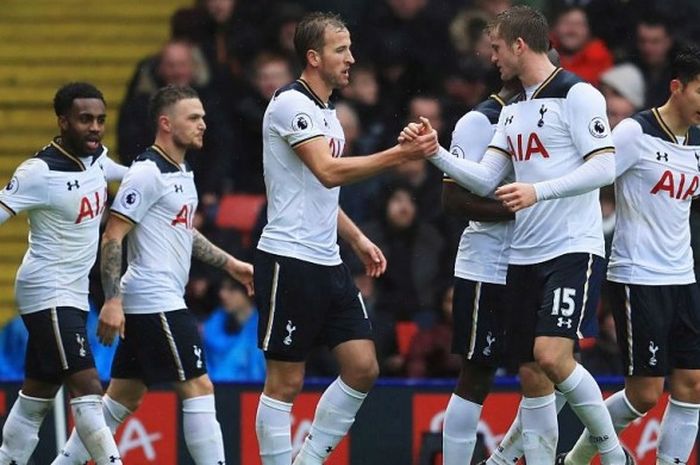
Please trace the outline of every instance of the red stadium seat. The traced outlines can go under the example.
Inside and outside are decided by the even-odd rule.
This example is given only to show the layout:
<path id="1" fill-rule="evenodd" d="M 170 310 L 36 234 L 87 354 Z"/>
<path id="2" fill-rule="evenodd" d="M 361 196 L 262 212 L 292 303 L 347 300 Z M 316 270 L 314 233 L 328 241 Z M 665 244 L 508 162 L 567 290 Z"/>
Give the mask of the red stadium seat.
<path id="1" fill-rule="evenodd" d="M 216 224 L 219 228 L 226 229 L 233 229 L 237 231 L 241 234 L 244 246 L 250 246 L 250 235 L 256 223 L 260 211 L 266 200 L 264 195 L 246 194 L 231 194 L 223 197 L 220 202 L 216 220 Z"/>
<path id="2" fill-rule="evenodd" d="M 412 321 L 398 321 L 395 326 L 397 347 L 400 355 L 407 356 L 411 343 L 415 335 L 418 331 L 418 325 Z"/>

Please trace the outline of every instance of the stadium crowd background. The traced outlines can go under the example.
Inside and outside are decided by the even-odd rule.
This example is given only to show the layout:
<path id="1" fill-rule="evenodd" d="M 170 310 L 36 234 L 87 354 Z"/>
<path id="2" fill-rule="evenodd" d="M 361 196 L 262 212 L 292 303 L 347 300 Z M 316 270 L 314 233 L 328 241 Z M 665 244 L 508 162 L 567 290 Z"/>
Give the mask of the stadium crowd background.
<path id="1" fill-rule="evenodd" d="M 142 58 L 126 88 L 117 120 L 117 144 L 111 150 L 126 165 L 153 140 L 147 113 L 148 98 L 164 84 L 188 84 L 198 89 L 208 115 L 203 153 L 189 154 L 201 198 L 195 226 L 219 246 L 250 261 L 265 220 L 261 130 L 263 114 L 276 89 L 294 79 L 300 70 L 291 44 L 296 23 L 306 11 L 318 9 L 340 12 L 350 27 L 355 59 L 350 86 L 333 97 L 346 137 L 345 156 L 361 156 L 392 145 L 402 126 L 421 115 L 428 117 L 439 132 L 442 146 L 449 147 L 452 127 L 461 116 L 499 87 L 499 76 L 490 63 L 490 46 L 481 33 L 491 17 L 513 4 L 527 3 L 545 12 L 550 20 L 552 45 L 560 52 L 562 66 L 598 86 L 606 98 L 611 126 L 640 109 L 662 104 L 668 96 L 669 59 L 678 43 L 700 41 L 700 3 L 693 0 L 601 0 L 579 1 L 536 0 L 521 2 L 502 0 L 313 0 L 291 2 L 274 0 L 203 0 L 177 11 L 171 18 L 171 37 L 158 54 Z M 378 279 L 367 278 L 351 253 L 344 253 L 373 319 L 382 376 L 449 377 L 458 375 L 460 358 L 450 355 L 452 271 L 457 245 L 466 220 L 452 216 L 440 207 L 442 174 L 426 161 L 408 162 L 391 173 L 341 189 L 341 206 L 383 251 L 389 261 L 386 274 Z M 210 374 L 213 381 L 261 381 L 264 376 L 264 361 L 256 346 L 257 312 L 239 286 L 208 266 L 194 262 L 186 297 L 188 305 L 201 321 Z M 611 313 L 604 294 L 599 309 L 600 337 L 582 343 L 582 361 L 594 375 L 622 375 Z M 0 379 L 21 380 L 25 336 L 21 320 L 16 317 L 0 332 Z M 337 370 L 328 352 L 319 349 L 306 368 L 309 376 L 333 376 Z M 614 227 L 614 198 L 611 187 L 600 193 L 608 245 Z M 107 376 L 112 351 L 92 343 L 100 372 Z M 98 272 L 92 275 L 93 308 L 102 306 Z M 694 245 L 700 238 L 700 210 L 691 217 Z M 95 309 L 89 331 L 94 334 Z"/>

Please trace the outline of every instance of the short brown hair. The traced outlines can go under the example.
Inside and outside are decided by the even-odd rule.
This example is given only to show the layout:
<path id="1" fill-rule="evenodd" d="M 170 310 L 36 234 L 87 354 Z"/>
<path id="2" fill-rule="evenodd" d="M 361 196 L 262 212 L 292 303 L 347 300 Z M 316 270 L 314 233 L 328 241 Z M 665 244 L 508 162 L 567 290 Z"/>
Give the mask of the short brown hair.
<path id="1" fill-rule="evenodd" d="M 337 28 L 339 30 L 347 29 L 346 25 L 340 16 L 334 13 L 314 12 L 304 16 L 297 25 L 295 30 L 294 41 L 295 51 L 302 66 L 305 67 L 307 63 L 306 54 L 308 50 L 313 50 L 320 51 L 325 44 L 324 37 L 326 28 L 329 26 Z"/>
<path id="2" fill-rule="evenodd" d="M 149 104 L 149 114 L 154 128 L 157 128 L 158 117 L 168 108 L 182 100 L 194 98 L 198 99 L 199 96 L 196 90 L 188 86 L 183 86 L 169 85 L 159 89 L 151 98 Z"/>
<path id="3" fill-rule="evenodd" d="M 498 15 L 489 23 L 488 28 L 489 32 L 495 32 L 510 45 L 520 37 L 534 52 L 543 53 L 549 51 L 549 26 L 546 19 L 542 13 L 528 6 L 520 5 L 509 8 Z"/>

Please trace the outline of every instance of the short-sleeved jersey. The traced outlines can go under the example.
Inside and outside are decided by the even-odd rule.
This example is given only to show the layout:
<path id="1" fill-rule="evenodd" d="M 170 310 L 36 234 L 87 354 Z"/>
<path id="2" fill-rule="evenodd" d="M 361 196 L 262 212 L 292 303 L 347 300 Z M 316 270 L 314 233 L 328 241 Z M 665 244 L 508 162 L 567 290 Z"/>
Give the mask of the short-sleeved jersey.
<path id="1" fill-rule="evenodd" d="M 263 231 L 258 245 L 259 249 L 269 253 L 298 259 L 322 265 L 333 266 L 341 263 L 337 241 L 338 201 L 340 187 L 327 189 L 297 155 L 294 148 L 317 138 L 325 138 L 329 145 L 332 157 L 342 157 L 345 139 L 343 131 L 332 104 L 326 105 L 303 80 L 298 80 L 278 90 L 268 106 L 263 119 L 263 164 L 268 204 L 267 209 L 267 224 Z"/>
<path id="2" fill-rule="evenodd" d="M 67 151 L 55 140 L 20 165 L 7 185 L 0 193 L 0 206 L 12 215 L 27 210 L 30 229 L 28 240 L 29 246 L 17 273 L 15 286 L 16 300 L 20 313 L 26 314 L 60 306 L 69 306 L 88 311 L 89 272 L 95 261 L 98 247 L 100 222 L 107 198 L 107 184 L 104 166 L 108 163 L 106 148 L 100 148 L 97 156 L 77 157 Z"/>
<path id="3" fill-rule="evenodd" d="M 661 117 L 656 108 L 639 113 L 621 122 L 613 132 L 613 138 L 618 149 L 617 157 L 618 175 L 615 185 L 616 207 L 616 222 L 608 273 L 608 280 L 626 284 L 651 285 L 681 285 L 695 282 L 694 266 L 689 221 L 691 201 L 699 193 L 700 175 L 700 130 L 692 126 L 682 141 L 677 140 Z"/>
<path id="4" fill-rule="evenodd" d="M 584 163 L 587 157 L 614 151 L 607 118 L 604 98 L 596 89 L 571 73 L 558 68 L 530 95 L 526 93 L 503 109 L 490 148 L 511 158 L 514 167 L 515 177 L 518 182 L 533 183 L 550 180 L 569 174 Z M 579 252 L 605 256 L 599 193 L 597 189 L 580 195 L 538 202 L 532 207 L 517 211 L 509 263 L 522 265 L 540 263 L 561 255 Z"/>
<path id="5" fill-rule="evenodd" d="M 184 294 L 191 263 L 193 236 L 193 219 L 198 202 L 193 173 L 187 163 L 178 164 L 155 144 L 137 157 L 125 176 L 113 203 L 111 213 L 135 225 L 128 235 L 127 259 L 128 267 L 121 281 L 124 311 L 129 314 L 165 312 L 186 308 Z"/>
<path id="6" fill-rule="evenodd" d="M 505 285 L 513 225 L 513 221 L 491 222 L 470 221 L 461 237 L 455 262 L 455 276 L 467 280 Z M 458 121 L 453 132 L 450 152 L 457 157 L 477 162 L 481 160 L 492 138 L 501 110 L 506 103 L 497 95 L 493 95 L 478 105 Z M 449 176 L 445 175 L 444 182 L 455 182 Z"/>

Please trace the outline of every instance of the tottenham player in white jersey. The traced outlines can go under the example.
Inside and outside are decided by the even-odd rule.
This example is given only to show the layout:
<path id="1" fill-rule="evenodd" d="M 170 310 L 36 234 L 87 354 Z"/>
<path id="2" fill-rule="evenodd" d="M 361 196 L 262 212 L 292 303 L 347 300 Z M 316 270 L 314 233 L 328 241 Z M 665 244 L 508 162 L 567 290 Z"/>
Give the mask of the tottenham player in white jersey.
<path id="1" fill-rule="evenodd" d="M 574 75 L 553 66 L 546 56 L 548 45 L 548 25 L 543 15 L 528 7 L 516 6 L 497 16 L 490 27 L 494 63 L 498 66 L 502 79 L 519 78 L 524 90 L 521 97 L 503 109 L 491 145 L 480 163 L 457 159 L 443 149 L 430 161 L 476 193 L 489 193 L 513 168 L 517 182 L 499 187 L 495 193 L 516 215 L 508 269 L 507 284 L 512 306 L 507 327 L 509 352 L 516 357 L 524 396 L 518 419 L 521 423 L 525 456 L 529 465 L 554 463 L 558 433 L 554 389 L 555 385 L 590 432 L 605 465 L 621 465 L 632 459 L 620 446 L 599 388 L 590 373 L 575 361 L 573 354 L 574 345 L 588 319 L 594 315 L 604 268 L 604 249 L 598 188 L 611 183 L 614 178 L 614 150 L 607 122 L 604 99 L 598 91 Z M 406 129 L 411 137 L 422 129 L 415 125 Z"/>
<path id="2" fill-rule="evenodd" d="M 108 159 L 106 148 L 101 145 L 106 116 L 103 94 L 89 83 L 71 83 L 60 88 L 53 99 L 61 135 L 19 166 L 4 190 L 0 191 L 0 224 L 21 211 L 27 211 L 30 225 L 29 247 L 17 274 L 16 283 L 16 301 L 29 335 L 25 364 L 25 381 L 5 423 L 0 451 L 0 464 L 27 464 L 38 442 L 39 429 L 61 384 L 66 384 L 72 397 L 71 406 L 77 427 L 98 464 L 122 463 L 102 411 L 102 390 L 86 334 L 88 303 L 89 272 L 95 261 L 99 240 L 99 226 L 107 198 L 107 180 L 120 180 L 127 169 Z"/>
<path id="3" fill-rule="evenodd" d="M 669 377 L 670 398 L 660 427 L 656 458 L 657 465 L 686 464 L 696 441 L 700 405 L 700 292 L 696 282 L 690 239 L 689 215 L 692 201 L 699 193 L 700 181 L 700 122 L 700 48 L 688 47 L 675 55 L 672 66 L 674 79 L 670 82 L 670 98 L 663 106 L 642 112 L 621 122 L 612 132 L 616 148 L 616 224 L 607 276 L 611 286 L 617 337 L 625 367 L 625 388 L 609 397 L 606 402 L 618 433 L 655 406 L 663 393 L 665 377 Z M 595 453 L 585 433 L 562 462 L 568 465 L 588 464 Z"/>
<path id="4" fill-rule="evenodd" d="M 303 386 L 305 359 L 314 344 L 322 343 L 331 348 L 340 366 L 341 374 L 324 393 L 318 405 L 310 433 L 295 460 L 294 465 L 322 464 L 348 430 L 378 373 L 375 349 L 371 337 L 371 326 L 360 295 L 339 255 L 337 235 L 348 241 L 364 263 L 369 276 L 378 276 L 384 272 L 387 263 L 381 252 L 338 207 L 339 186 L 368 177 L 408 159 L 414 159 L 437 149 L 436 133 L 432 131 L 413 142 L 402 144 L 376 154 L 360 157 L 343 157 L 344 134 L 329 98 L 332 91 L 349 84 L 349 70 L 354 61 L 349 32 L 340 18 L 332 14 L 312 13 L 302 19 L 295 30 L 295 49 L 304 69 L 299 80 L 277 91 L 267 108 L 263 122 L 263 163 L 268 202 L 267 223 L 260 239 L 255 261 L 256 300 L 260 311 L 259 343 L 267 359 L 267 375 L 256 418 L 256 431 L 263 465 L 288 465 L 292 462 L 291 425 L 290 413 L 293 401 Z"/>
<path id="5" fill-rule="evenodd" d="M 192 227 L 198 200 L 192 171 L 184 158 L 187 149 L 200 149 L 205 128 L 203 108 L 195 90 L 187 87 L 168 86 L 158 91 L 151 101 L 151 113 L 156 130 L 155 144 L 137 157 L 125 176 L 112 206 L 110 218 L 103 236 L 101 256 L 101 274 L 106 299 L 100 315 L 98 335 L 102 343 L 111 344 L 117 334 L 122 337 L 112 365 L 111 379 L 107 392 L 114 408 L 107 420 L 113 431 L 140 403 L 151 384 L 171 382 L 183 402 L 183 427 L 186 446 L 197 465 L 225 464 L 223 441 L 216 415 L 213 386 L 206 373 L 206 365 L 196 321 L 186 308 L 183 297 L 192 256 L 224 270 L 252 290 L 252 265 L 237 260 L 214 246 Z M 73 431 L 64 452 L 55 459 L 54 465 L 82 464 L 89 458 L 81 443 L 82 436 Z M 122 240 L 129 233 L 127 271 L 122 278 Z"/>

